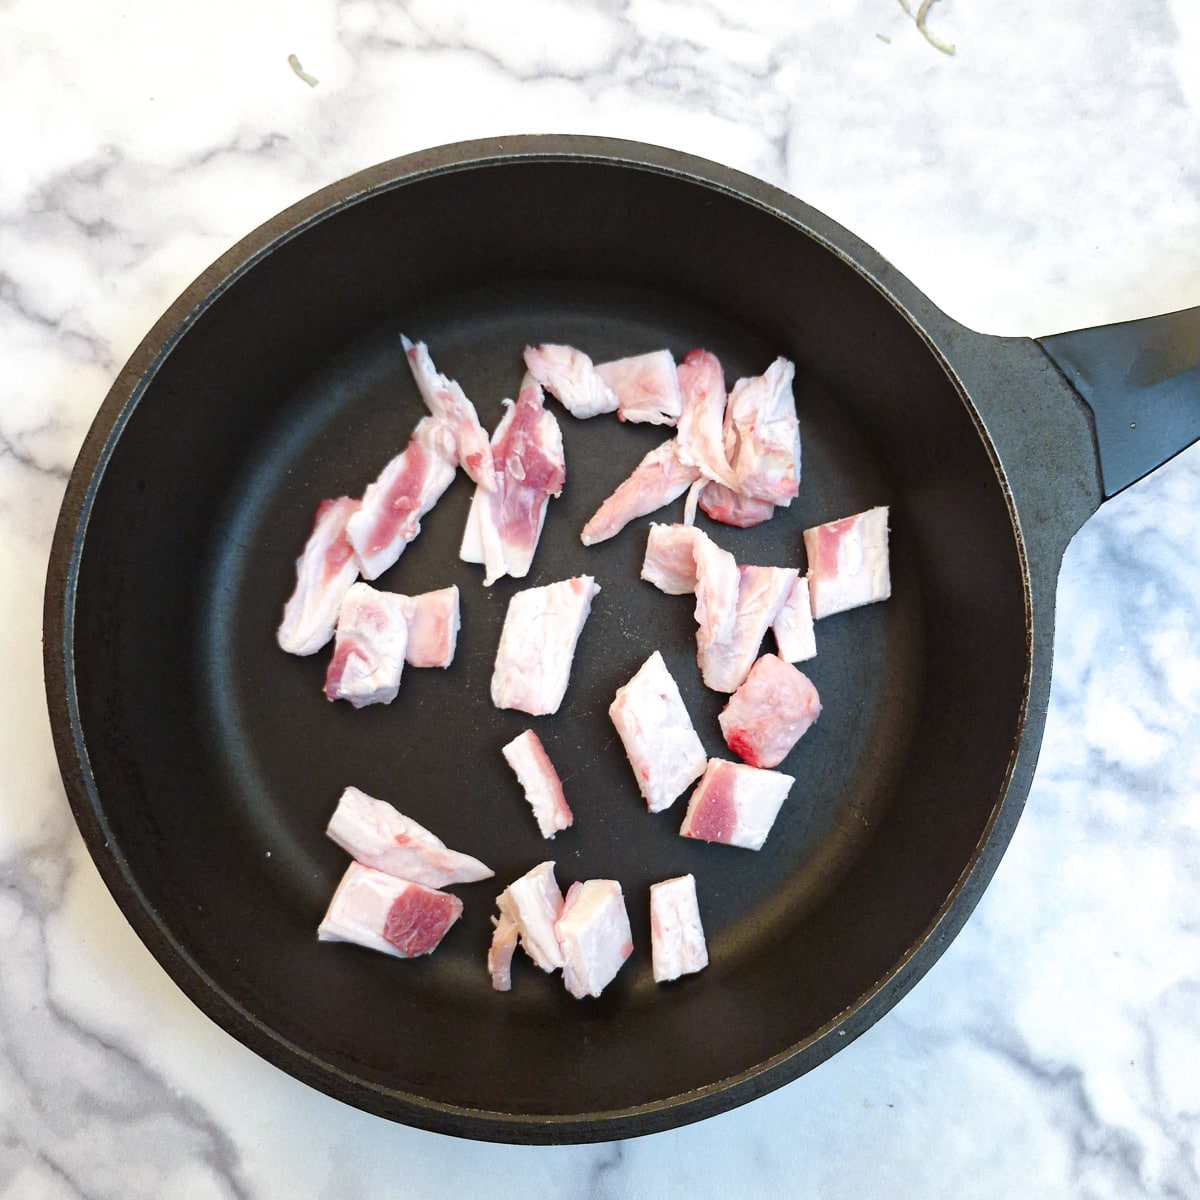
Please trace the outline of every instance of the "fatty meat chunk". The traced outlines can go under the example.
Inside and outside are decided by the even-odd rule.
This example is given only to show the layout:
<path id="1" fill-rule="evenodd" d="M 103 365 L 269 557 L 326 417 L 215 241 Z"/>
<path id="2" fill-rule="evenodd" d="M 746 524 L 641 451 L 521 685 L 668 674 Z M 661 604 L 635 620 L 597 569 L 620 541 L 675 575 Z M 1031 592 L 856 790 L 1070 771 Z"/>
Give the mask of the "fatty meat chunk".
<path id="1" fill-rule="evenodd" d="M 758 850 L 762 846 L 794 781 L 793 777 L 780 772 L 712 758 L 690 800 L 680 833 L 684 837 Z"/>
<path id="2" fill-rule="evenodd" d="M 618 418 L 623 421 L 674 426 L 680 417 L 682 398 L 674 360 L 669 350 L 665 349 L 596 365 L 596 373 L 618 398 Z"/>
<path id="3" fill-rule="evenodd" d="M 493 989 L 499 991 L 511 991 L 511 966 L 512 958 L 518 942 L 519 930 L 515 920 L 507 914 L 503 913 L 492 918 L 494 927 L 493 935 L 487 957 L 487 965 Z"/>
<path id="4" fill-rule="evenodd" d="M 359 570 L 365 579 L 373 580 L 396 562 L 405 548 L 420 532 L 420 520 L 433 506 L 454 480 L 457 462 L 456 442 L 448 427 L 436 417 L 426 417 L 419 422 L 406 449 L 389 462 L 376 480 L 366 488 L 360 509 L 347 522 L 347 534 L 358 561 Z"/>
<path id="5" fill-rule="evenodd" d="M 402 597 L 408 628 L 405 661 L 409 666 L 421 668 L 447 668 L 453 660 L 460 623 L 460 597 L 457 585 L 448 588 Z"/>
<path id="6" fill-rule="evenodd" d="M 698 972 L 708 965 L 708 952 L 699 910 L 694 875 L 688 874 L 652 884 L 650 888 L 650 910 L 653 977 L 659 983 L 675 980 L 682 975 Z"/>
<path id="7" fill-rule="evenodd" d="M 796 663 L 810 659 L 816 655 L 817 651 L 809 591 L 809 582 L 806 576 L 797 575 L 771 627 L 774 635 L 779 656 L 787 662 Z"/>
<path id="8" fill-rule="evenodd" d="M 783 358 L 777 358 L 763 375 L 739 380 L 730 393 L 726 413 L 727 424 L 726 447 L 737 478 L 736 492 L 781 506 L 787 506 L 797 494 L 800 475 L 800 435 L 792 387 L 795 365 Z M 730 450 L 731 441 L 737 450 Z"/>
<path id="9" fill-rule="evenodd" d="M 358 575 L 358 565 L 346 532 L 347 522 L 360 508 L 360 501 L 346 497 L 322 500 L 317 509 L 313 529 L 301 555 L 296 561 L 296 586 L 285 606 L 282 621 L 277 632 L 278 645 L 287 652 L 298 655 L 309 655 L 322 648 L 333 636 L 339 606 L 345 594 Z"/>
<path id="10" fill-rule="evenodd" d="M 808 578 L 813 617 L 817 619 L 888 598 L 891 591 L 888 546 L 888 507 L 877 507 L 861 513 L 805 530 L 803 536 L 809 565 Z"/>
<path id="11" fill-rule="evenodd" d="M 754 527 L 770 519 L 774 514 L 776 506 L 770 502 L 741 494 L 722 484 L 709 480 L 699 493 L 698 502 L 701 509 L 712 519 L 720 523 L 740 528 Z"/>
<path id="12" fill-rule="evenodd" d="M 697 580 L 696 553 L 699 542 L 707 537 L 701 530 L 689 525 L 652 523 L 648 534 L 647 545 L 640 577 L 668 595 L 694 594 Z"/>
<path id="13" fill-rule="evenodd" d="M 555 932 L 562 951 L 565 987 L 576 998 L 587 996 L 598 997 L 615 976 L 633 950 L 631 929 L 620 884 L 616 880 L 592 879 L 572 884 L 566 895 L 562 911 L 555 924 Z"/>
<path id="14" fill-rule="evenodd" d="M 515 773 L 529 803 L 542 836 L 551 839 L 560 831 L 573 825 L 573 816 L 565 797 L 560 779 L 538 735 L 532 730 L 526 730 L 502 748 L 503 755 Z"/>
<path id="15" fill-rule="evenodd" d="M 317 933 L 321 941 L 346 941 L 401 958 L 411 958 L 431 953 L 462 914 L 462 901 L 456 896 L 387 874 L 353 861 L 341 880 Z"/>
<path id="16" fill-rule="evenodd" d="M 728 748 L 750 765 L 763 768 L 775 767 L 784 760 L 821 712 L 820 696 L 808 677 L 775 654 L 767 654 L 758 659 L 745 680 L 733 694 L 718 719 Z"/>
<path id="17" fill-rule="evenodd" d="M 334 650 L 326 673 L 325 694 L 330 701 L 347 700 L 356 708 L 378 703 L 390 703 L 398 694 L 408 639 L 408 625 L 405 598 L 392 593 L 377 591 L 368 584 L 360 582 L 351 586 L 340 605 Z"/>
<path id="18" fill-rule="evenodd" d="M 490 448 L 497 482 L 495 491 L 475 491 L 460 552 L 461 559 L 485 565 L 485 587 L 505 575 L 520 579 L 527 575 L 542 531 L 549 499 L 560 495 L 565 482 L 565 461 L 561 432 L 557 419 L 544 406 L 542 389 L 530 374 L 526 376 L 515 404 L 505 400 L 505 412 L 493 436 Z"/>
<path id="19" fill-rule="evenodd" d="M 618 396 L 604 381 L 587 355 L 573 347 L 554 344 L 544 344 L 535 348 L 525 347 L 524 360 L 527 368 L 541 386 L 555 396 L 572 415 L 581 419 L 618 410 L 619 404 Z"/>
<path id="20" fill-rule="evenodd" d="M 499 644 L 491 686 L 491 697 L 497 708 L 518 710 L 533 715 L 547 715 L 557 712 L 567 689 L 577 641 L 589 614 L 592 600 L 600 589 L 593 578 L 586 575 L 515 593 L 510 600 Z"/>
<path id="21" fill-rule="evenodd" d="M 564 959 L 554 926 L 563 910 L 564 898 L 555 878 L 553 860 L 540 864 L 512 883 L 497 897 L 496 904 L 502 918 L 506 916 L 516 925 L 521 946 L 540 969 L 549 972 L 563 967 Z"/>
<path id="22" fill-rule="evenodd" d="M 632 520 L 655 511 L 676 499 L 701 477 L 698 469 L 681 461 L 678 440 L 672 437 L 647 453 L 634 470 L 601 505 L 582 530 L 581 539 L 584 545 L 591 545 L 615 536 Z"/>
<path id="23" fill-rule="evenodd" d="M 401 339 L 408 363 L 421 396 L 432 414 L 443 422 L 453 435 L 458 461 L 470 477 L 488 492 L 494 490 L 496 483 L 489 443 L 474 406 L 457 382 L 438 372 L 423 341 L 414 343 L 402 334 Z"/>
<path id="24" fill-rule="evenodd" d="M 738 567 L 738 582 L 736 606 L 733 622 L 724 635 L 704 641 L 698 631 L 698 659 L 704 683 L 713 690 L 731 693 L 745 680 L 759 654 L 765 634 L 775 620 L 798 573 L 796 569 L 742 565 Z"/>
<path id="25" fill-rule="evenodd" d="M 677 433 L 682 461 L 697 468 L 704 478 L 731 487 L 736 486 L 737 476 L 726 456 L 724 422 L 727 402 L 723 370 L 717 357 L 702 348 L 690 352 L 677 369 L 682 404 Z"/>
<path id="26" fill-rule="evenodd" d="M 346 787 L 326 828 L 327 835 L 360 863 L 391 875 L 432 888 L 442 888 L 454 884 L 472 882 L 492 877 L 494 872 L 479 860 L 447 848 L 441 840 L 414 820 L 403 815 L 391 805 L 368 795 L 355 787 Z"/>
<path id="27" fill-rule="evenodd" d="M 685 707 L 677 685 L 659 651 L 655 651 L 629 681 L 618 690 L 608 712 L 621 738 L 640 790 L 650 812 L 658 812 L 668 808 L 705 769 L 706 754 Z"/>

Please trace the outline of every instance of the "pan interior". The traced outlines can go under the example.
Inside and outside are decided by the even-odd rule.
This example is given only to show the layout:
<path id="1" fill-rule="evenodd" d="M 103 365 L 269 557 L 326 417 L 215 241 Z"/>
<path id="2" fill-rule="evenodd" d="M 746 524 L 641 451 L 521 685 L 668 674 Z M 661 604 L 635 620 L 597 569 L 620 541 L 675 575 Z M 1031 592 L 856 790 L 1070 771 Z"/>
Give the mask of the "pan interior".
<path id="1" fill-rule="evenodd" d="M 381 1114 L 412 1119 L 412 1105 L 554 1119 L 664 1104 L 730 1080 L 802 1070 L 820 1031 L 863 1000 L 910 952 L 956 887 L 998 804 L 1020 722 L 1026 651 L 1023 591 L 1014 531 L 989 457 L 954 387 L 907 321 L 855 269 L 780 217 L 685 178 L 608 163 L 526 161 L 439 174 L 378 191 L 286 238 L 206 305 L 139 395 L 94 496 L 78 567 L 73 638 L 79 710 L 101 829 L 121 859 L 140 930 L 184 953 L 194 967 L 176 977 L 209 1013 L 296 1074 Z M 797 781 L 765 848 L 757 853 L 678 838 L 685 799 L 665 814 L 646 814 L 606 711 L 613 695 L 654 649 L 663 652 L 709 753 L 728 757 L 715 721 L 724 699 L 699 683 L 690 597 L 666 597 L 638 579 L 649 517 L 599 547 L 583 548 L 577 533 L 596 506 L 668 430 L 572 418 L 556 406 L 567 454 L 567 489 L 552 505 L 530 577 L 483 588 L 481 570 L 457 558 L 471 487 L 461 474 L 425 522 L 421 536 L 375 586 L 410 593 L 457 584 L 463 601 L 458 656 L 446 672 L 409 669 L 394 704 L 356 711 L 322 697 L 327 652 L 300 659 L 279 652 L 273 634 L 319 499 L 360 492 L 405 440 L 423 411 L 399 345 L 399 333 L 427 341 L 439 368 L 460 381 L 490 429 L 521 382 L 523 345 L 550 340 L 578 345 L 598 361 L 668 346 L 678 358 L 699 344 L 720 356 L 729 381 L 762 371 L 779 353 L 795 360 L 804 460 L 800 498 L 755 531 L 701 524 L 741 562 L 804 566 L 801 529 L 881 503 L 892 506 L 893 599 L 820 622 L 817 658 L 802 666 L 821 692 L 823 715 L 781 767 Z M 406 963 L 315 939 L 315 927 L 348 860 L 322 833 L 341 789 L 350 783 L 388 801 L 496 871 L 496 880 L 460 887 L 465 917 L 431 958 Z M 544 858 L 556 859 L 558 879 L 618 878 L 627 894 L 636 951 L 602 999 L 580 1002 L 522 960 L 509 995 L 492 993 L 484 965 L 495 892 Z M 517 589 L 586 572 L 600 584 L 561 712 L 548 719 L 495 710 L 487 689 L 506 604 Z M 647 886 L 689 870 L 696 875 L 712 963 L 704 973 L 664 987 L 650 979 Z M 540 838 L 499 747 L 532 725 L 561 773 L 577 824 L 548 843 Z M 680 500 L 656 519 L 679 520 Z"/>

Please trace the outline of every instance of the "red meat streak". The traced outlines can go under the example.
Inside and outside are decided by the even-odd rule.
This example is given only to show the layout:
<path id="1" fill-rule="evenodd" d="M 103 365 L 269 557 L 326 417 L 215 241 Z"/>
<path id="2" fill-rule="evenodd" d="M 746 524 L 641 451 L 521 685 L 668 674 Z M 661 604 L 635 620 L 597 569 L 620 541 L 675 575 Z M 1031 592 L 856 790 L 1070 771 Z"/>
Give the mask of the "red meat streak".
<path id="1" fill-rule="evenodd" d="M 734 775 L 727 764 L 722 764 L 714 769 L 703 787 L 703 791 L 691 819 L 689 836 L 706 841 L 728 843 L 736 827 L 737 815 L 734 797 Z"/>
<path id="2" fill-rule="evenodd" d="M 421 497 L 427 473 L 427 456 L 422 446 L 414 439 L 409 444 L 403 455 L 403 466 L 388 488 L 379 505 L 367 539 L 367 557 L 376 554 L 388 547 L 399 535 L 411 540 L 419 514 Z"/>
<path id="3" fill-rule="evenodd" d="M 449 927 L 462 912 L 462 902 L 452 894 L 414 887 L 409 888 L 395 900 L 388 911 L 383 930 L 384 939 L 406 956 L 411 957 L 429 952 L 436 947 Z"/>

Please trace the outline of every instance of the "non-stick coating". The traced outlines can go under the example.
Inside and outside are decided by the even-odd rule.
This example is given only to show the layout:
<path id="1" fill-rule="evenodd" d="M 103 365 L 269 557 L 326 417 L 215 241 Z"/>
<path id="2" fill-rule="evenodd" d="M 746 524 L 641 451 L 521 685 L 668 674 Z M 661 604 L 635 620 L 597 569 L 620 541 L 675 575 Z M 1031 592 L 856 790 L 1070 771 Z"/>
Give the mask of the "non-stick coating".
<path id="1" fill-rule="evenodd" d="M 102 452 L 98 485 L 84 499 L 66 639 L 85 766 L 71 797 L 107 880 L 142 936 L 204 1010 L 261 1053 L 319 1088 L 386 1116 L 455 1133 L 520 1140 L 576 1140 L 645 1132 L 715 1112 L 792 1078 L 837 1049 L 839 1026 L 894 977 L 956 894 L 995 816 L 1023 720 L 1028 645 L 1020 543 L 993 462 L 961 395 L 905 316 L 849 263 L 781 217 L 695 179 L 614 162 L 517 160 L 428 174 L 374 190 L 285 236 L 186 320 L 186 332 L 133 392 Z M 637 579 L 649 517 L 602 546 L 583 548 L 577 534 L 594 507 L 669 430 L 571 418 L 559 408 L 568 472 L 528 579 L 482 588 L 481 569 L 457 558 L 471 484 L 461 474 L 381 587 L 411 593 L 457 583 L 463 600 L 456 662 L 446 671 L 408 670 L 395 703 L 357 711 L 322 697 L 326 652 L 302 660 L 279 652 L 273 634 L 319 499 L 360 492 L 405 441 L 422 410 L 399 345 L 399 333 L 427 341 L 439 367 L 460 381 L 490 428 L 520 384 L 525 343 L 566 340 L 600 360 L 668 346 L 677 357 L 702 344 L 719 355 L 730 383 L 784 355 L 795 360 L 804 470 L 799 500 L 756 531 L 701 524 L 742 562 L 804 566 L 801 529 L 877 504 L 891 505 L 893 598 L 818 623 L 819 656 L 803 667 L 820 690 L 824 713 L 782 766 L 797 782 L 761 853 L 679 839 L 683 806 L 647 814 L 606 712 L 614 692 L 656 648 L 664 653 L 709 753 L 727 755 L 715 720 L 724 699 L 699 684 L 691 598 L 665 596 Z M 350 783 L 393 803 L 457 848 L 488 861 L 497 879 L 461 887 L 465 916 L 430 959 L 407 962 L 316 940 L 315 929 L 347 858 L 323 833 L 341 788 Z M 516 962 L 511 994 L 492 993 L 484 965 L 494 896 L 510 879 L 550 857 L 561 880 L 618 878 L 628 899 L 636 951 L 602 999 L 579 1002 L 526 961 Z M 601 584 L 560 713 L 544 719 L 494 709 L 487 689 L 506 603 L 518 588 L 584 573 Z M 707 971 L 666 987 L 652 983 L 647 885 L 694 871 L 712 959 Z M 563 777 L 577 825 L 544 843 L 499 748 L 532 724 Z M 679 520 L 681 500 L 656 519 Z"/>

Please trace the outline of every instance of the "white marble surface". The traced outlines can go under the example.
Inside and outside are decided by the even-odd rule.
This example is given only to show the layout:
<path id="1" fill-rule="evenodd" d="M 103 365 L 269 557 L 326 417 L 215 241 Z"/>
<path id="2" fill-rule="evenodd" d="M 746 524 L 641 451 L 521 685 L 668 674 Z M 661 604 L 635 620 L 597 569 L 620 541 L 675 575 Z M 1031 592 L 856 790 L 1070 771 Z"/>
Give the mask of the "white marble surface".
<path id="1" fill-rule="evenodd" d="M 1001 6 L 939 0 L 928 23 L 958 50 L 952 58 L 930 47 L 894 0 L 521 3 L 215 0 L 202 6 L 4 0 L 0 7 L 0 656 L 0 1198 L 165 1197 L 546 1196 L 1200 1197 L 1200 448 L 1106 505 L 1070 547 L 1061 580 L 1056 675 L 1042 761 L 1017 835 L 975 917 L 931 973 L 880 1025 L 815 1072 L 752 1105 L 695 1126 L 622 1144 L 541 1149 L 479 1145 L 390 1125 L 316 1094 L 256 1058 L 197 1013 L 140 945 L 107 894 L 76 832 L 58 779 L 45 712 L 40 657 L 41 588 L 56 508 L 80 441 L 116 371 L 163 308 L 214 256 L 276 210 L 350 171 L 413 149 L 468 137 L 521 132 L 591 132 L 638 138 L 702 154 L 782 184 L 874 244 L 954 317 L 988 332 L 1042 333 L 1200 303 L 1200 11 L 1193 0 L 1014 0 Z M 287 67 L 292 52 L 319 83 L 310 87 Z"/>

